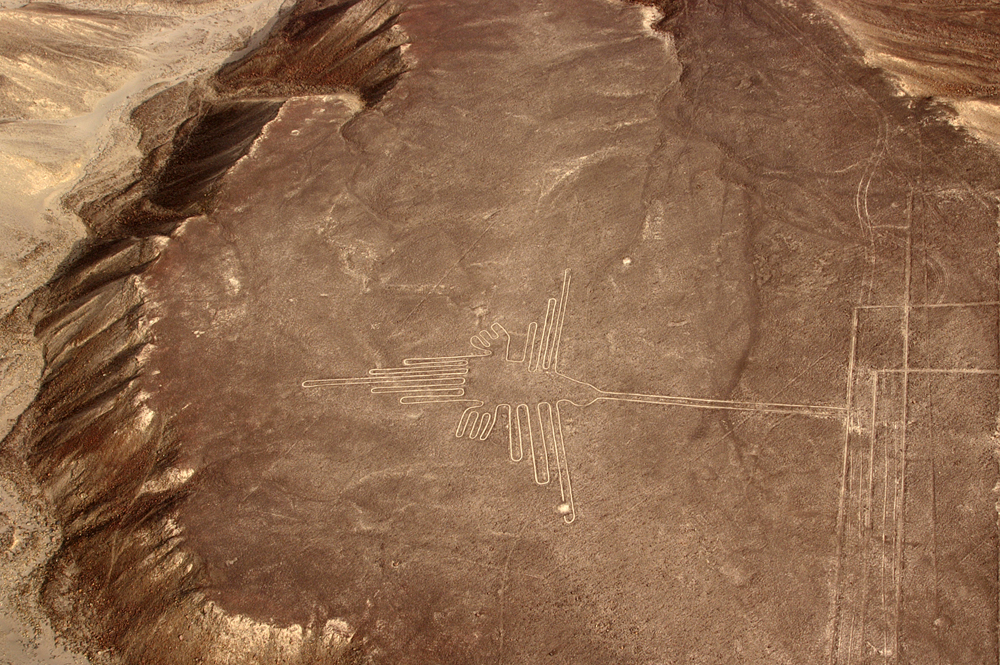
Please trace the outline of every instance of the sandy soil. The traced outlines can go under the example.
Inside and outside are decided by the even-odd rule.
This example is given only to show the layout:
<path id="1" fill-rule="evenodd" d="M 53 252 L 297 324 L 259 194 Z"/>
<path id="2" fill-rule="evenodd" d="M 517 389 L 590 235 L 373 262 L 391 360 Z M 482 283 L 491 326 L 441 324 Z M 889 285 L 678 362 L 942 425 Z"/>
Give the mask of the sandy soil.
<path id="1" fill-rule="evenodd" d="M 5 202 L 0 221 L 0 312 L 8 313 L 18 301 L 47 281 L 87 230 L 63 199 L 73 190 L 106 188 L 129 177 L 138 166 L 137 133 L 128 123 L 128 113 L 163 86 L 212 72 L 237 49 L 251 46 L 254 34 L 266 28 L 281 4 L 273 1 L 242 4 L 220 3 L 181 6 L 171 3 L 130 4 L 127 13 L 100 2 L 90 9 L 78 2 L 71 11 L 57 4 L 26 6 L 19 2 L 5 2 L 0 15 L 5 86 L 0 96 L 0 112 L 4 119 L 0 133 L 0 197 Z M 60 542 L 47 506 L 20 465 L 7 462 L 2 481 L 4 534 L 12 539 L 4 548 L 0 622 L 0 662 L 81 662 L 55 645 L 50 627 L 35 603 L 42 566 L 54 552 Z M 17 315 L 5 319 L 0 340 L 0 429 L 5 435 L 36 393 L 44 362 L 30 325 Z"/>
<path id="2" fill-rule="evenodd" d="M 549 662 L 792 662 L 934 656 L 970 663 L 995 652 L 996 550 L 993 499 L 992 435 L 996 410 L 996 304 L 996 295 L 995 165 L 967 161 L 974 150 L 927 110 L 908 104 L 839 50 L 835 35 L 764 3 L 690 13 L 679 48 L 642 32 L 637 12 L 595 2 L 584 11 L 512 2 L 447 7 L 413 4 L 404 18 L 417 66 L 376 109 L 356 116 L 322 98 L 289 101 L 250 156 L 230 173 L 213 213 L 187 222 L 147 279 L 159 319 L 148 387 L 154 410 L 173 414 L 193 490 L 177 521 L 206 567 L 208 598 L 231 611 L 284 626 L 340 618 L 352 629 L 352 645 L 378 662 L 525 662 L 546 653 Z M 467 359 L 468 375 L 454 403 L 431 404 L 427 386 L 393 382 L 320 388 L 302 389 L 302 380 L 406 370 L 405 358 L 476 355 L 462 340 L 499 322 L 511 335 L 512 355 Z M 567 303 L 557 369 L 532 378 L 516 361 L 531 321 L 544 338 L 547 298 Z M 555 450 L 511 464 L 507 426 L 526 435 L 529 412 L 538 449 L 552 424 Z M 497 419 L 490 436 L 455 438 L 469 407 Z M 967 163 L 967 189 L 953 180 L 952 160 Z M 569 527 L 555 508 L 568 502 L 573 488 Z M 544 463 L 551 469 L 550 487 L 536 486 Z"/>
<path id="3" fill-rule="evenodd" d="M 956 112 L 951 121 L 957 126 L 965 128 L 987 144 L 1000 148 L 1000 109 L 997 105 L 997 96 L 1000 91 L 1000 72 L 996 66 L 1000 52 L 1000 37 L 993 28 L 1000 16 L 1000 10 L 992 3 L 964 3 L 960 9 L 950 2 L 929 2 L 921 4 L 919 10 L 880 0 L 821 0 L 820 5 L 832 14 L 850 36 L 864 49 L 866 61 L 890 74 L 903 92 L 916 97 L 930 96 L 948 103 Z"/>
<path id="4" fill-rule="evenodd" d="M 993 133 L 990 67 L 966 61 L 939 80 L 927 72 L 928 42 L 891 43 L 882 5 L 826 3 L 874 62 L 904 77 L 902 88 L 862 65 L 862 54 L 806 3 L 694 3 L 664 20 L 677 39 L 649 29 L 657 14 L 617 3 L 410 3 L 401 24 L 411 39 L 412 70 L 372 109 L 353 96 L 295 93 L 223 182 L 209 210 L 141 247 L 158 261 L 124 280 L 145 302 L 140 327 L 153 343 L 138 358 L 136 421 L 175 435 L 179 452 L 139 479 L 133 503 L 160 492 L 178 492 L 167 521 L 197 579 L 199 623 L 162 611 L 172 645 L 161 661 L 289 658 L 314 663 L 346 653 L 363 662 L 984 662 L 997 657 L 997 552 L 994 441 L 998 388 L 997 162 L 953 126 L 972 126 L 982 139 Z M 11 7 L 0 13 L 8 61 L 22 63 L 4 99 L 5 209 L 4 311 L 47 280 L 84 232 L 73 207 L 126 184 L 140 166 L 139 137 L 126 115 L 154 92 L 209 72 L 275 15 L 276 2 L 247 5 L 153 5 L 130 13 Z M 57 643 L 34 599 L 43 591 L 62 622 L 99 625 L 112 636 L 116 619 L 76 614 L 86 596 L 66 591 L 76 557 L 103 575 L 76 584 L 112 587 L 112 563 L 63 543 L 51 515 L 79 501 L 44 473 L 45 495 L 31 477 L 52 466 L 19 447 L 59 382 L 73 386 L 66 359 L 31 311 L 20 308 L 5 319 L 2 386 L 5 432 L 33 398 L 43 371 L 49 391 L 6 453 L 0 540 L 5 552 L 1 650 L 9 662 L 79 662 Z M 95 522 L 65 520 L 70 540 L 79 543 Z M 121 592 L 139 606 L 157 592 L 140 586 Z M 927 93 L 949 100 L 962 112 L 957 119 Z M 102 649 L 124 638 L 91 635 Z M 150 574 L 175 575 L 176 561 Z"/>

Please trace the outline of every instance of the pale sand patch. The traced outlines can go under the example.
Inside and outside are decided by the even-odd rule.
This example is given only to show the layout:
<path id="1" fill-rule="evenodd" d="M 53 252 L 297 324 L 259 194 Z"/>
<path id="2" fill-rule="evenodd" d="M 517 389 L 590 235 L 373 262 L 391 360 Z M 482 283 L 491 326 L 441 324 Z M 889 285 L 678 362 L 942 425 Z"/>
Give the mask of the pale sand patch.
<path id="1" fill-rule="evenodd" d="M 65 63 L 29 57 L 0 64 L 0 74 L 16 77 L 22 101 L 3 104 L 9 120 L 0 126 L 0 288 L 0 316 L 7 316 L 0 328 L 0 435 L 5 436 L 22 410 L 33 399 L 42 370 L 41 353 L 30 328 L 20 315 L 8 315 L 17 303 L 48 280 L 86 231 L 79 218 L 62 204 L 66 195 L 77 188 L 107 192 L 108 185 L 132 179 L 141 157 L 137 148 L 138 132 L 128 123 L 131 112 L 149 97 L 172 84 L 211 73 L 236 52 L 254 47 L 284 5 L 283 0 L 259 0 L 250 3 L 212 2 L 195 5 L 172 3 L 90 3 L 95 11 L 120 11 L 119 29 L 108 34 L 107 62 L 80 58 L 74 78 L 61 73 Z M 0 663 L 78 665 L 89 661 L 69 651 L 56 638 L 37 602 L 42 567 L 58 548 L 61 537 L 42 498 L 31 495 L 30 484 L 12 461 L 4 460 L 0 488 L 0 526 L 11 525 L 0 537 L 11 531 L 13 544 L 0 553 Z M 8 40 L 27 39 L 25 46 L 45 46 L 44 33 L 64 45 L 78 39 L 80 49 L 87 49 L 94 22 L 71 14 L 40 22 L 18 2 L 0 2 L 0 30 Z M 34 28 L 32 35 L 20 35 L 17 26 Z M 73 3 L 74 10 L 87 9 L 87 3 Z M 184 482 L 184 472 L 179 469 L 175 481 Z M 12 108 L 26 109 L 11 116 Z"/>

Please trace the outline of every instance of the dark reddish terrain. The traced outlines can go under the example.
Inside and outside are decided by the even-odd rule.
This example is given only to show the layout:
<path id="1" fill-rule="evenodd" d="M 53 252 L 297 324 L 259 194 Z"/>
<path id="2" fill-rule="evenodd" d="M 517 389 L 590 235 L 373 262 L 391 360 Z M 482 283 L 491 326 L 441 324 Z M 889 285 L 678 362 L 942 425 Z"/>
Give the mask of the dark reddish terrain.
<path id="1" fill-rule="evenodd" d="M 292 21 L 259 55 L 220 73 L 215 94 L 236 96 L 193 127 L 181 126 L 173 153 L 149 157 L 150 186 L 98 226 L 121 236 L 145 228 L 143 242 L 124 239 L 71 271 L 34 305 L 51 368 L 39 403 L 15 435 L 61 511 L 70 537 L 52 569 L 46 597 L 65 627 L 87 615 L 93 639 L 140 663 L 147 646 L 171 641 L 158 662 L 589 663 L 984 663 L 997 658 L 996 420 L 998 404 L 998 165 L 996 156 L 953 127 L 934 100 L 904 97 L 808 2 L 686 3 L 670 10 L 655 34 L 631 4 L 506 1 L 409 3 L 397 23 L 409 41 L 406 75 L 373 54 L 378 48 L 400 57 L 394 41 L 352 41 L 359 61 Z M 341 59 L 337 77 L 302 66 L 281 80 L 281 54 L 304 43 Z M 360 97 L 331 89 L 360 78 Z M 87 376 L 97 396 L 73 390 Z"/>

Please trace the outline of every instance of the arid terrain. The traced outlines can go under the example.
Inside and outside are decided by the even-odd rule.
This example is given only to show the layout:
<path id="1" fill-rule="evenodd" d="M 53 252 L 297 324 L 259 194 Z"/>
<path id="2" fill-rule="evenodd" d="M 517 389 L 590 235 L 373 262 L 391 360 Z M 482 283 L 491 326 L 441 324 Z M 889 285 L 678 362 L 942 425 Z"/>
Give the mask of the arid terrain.
<path id="1" fill-rule="evenodd" d="M 998 652 L 997 418 L 1000 395 L 1000 206 L 995 9 L 827 0 L 641 3 L 545 0 L 345 2 L 314 0 L 286 4 L 159 6 L 113 10 L 44 4 L 0 10 L 4 57 L 8 206 L 3 231 L 20 243 L 5 259 L 3 500 L 0 549 L 6 548 L 0 663 L 624 663 L 996 663 Z"/>

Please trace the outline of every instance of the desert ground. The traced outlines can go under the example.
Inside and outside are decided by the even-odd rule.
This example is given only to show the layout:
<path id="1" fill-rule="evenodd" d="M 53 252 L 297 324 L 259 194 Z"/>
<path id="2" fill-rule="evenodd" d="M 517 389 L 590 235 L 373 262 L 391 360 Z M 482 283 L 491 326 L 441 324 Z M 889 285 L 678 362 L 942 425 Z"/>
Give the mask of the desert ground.
<path id="1" fill-rule="evenodd" d="M 121 6 L 11 4 L 0 11 L 4 115 L 3 307 L 2 579 L 0 662 L 21 663 L 813 663 L 994 663 L 998 653 L 997 413 L 1000 396 L 1000 174 L 996 8 L 928 4 L 904 13 L 887 3 L 824 0 L 640 3 L 548 0 L 313 2 Z"/>

